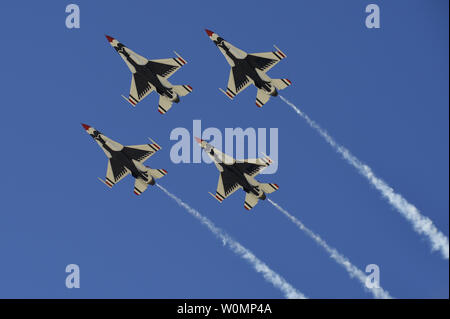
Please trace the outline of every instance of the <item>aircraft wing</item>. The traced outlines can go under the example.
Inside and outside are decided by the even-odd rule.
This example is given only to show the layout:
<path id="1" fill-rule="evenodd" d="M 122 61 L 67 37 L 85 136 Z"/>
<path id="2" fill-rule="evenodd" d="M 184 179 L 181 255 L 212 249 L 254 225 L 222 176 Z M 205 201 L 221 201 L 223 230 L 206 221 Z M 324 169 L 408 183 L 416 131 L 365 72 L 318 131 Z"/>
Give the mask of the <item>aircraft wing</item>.
<path id="1" fill-rule="evenodd" d="M 132 76 L 130 91 L 128 99 L 125 96 L 124 99 L 128 101 L 133 107 L 142 100 L 155 89 L 143 76 L 138 73 L 134 73 Z"/>
<path id="2" fill-rule="evenodd" d="M 158 151 L 162 148 L 155 142 L 153 140 L 151 144 L 136 145 L 126 146 L 121 150 L 131 159 L 133 159 L 141 163 L 142 163 L 152 156 Z"/>
<path id="3" fill-rule="evenodd" d="M 147 63 L 147 67 L 154 73 L 163 77 L 167 79 L 171 76 L 177 71 L 184 65 L 187 63 L 182 57 L 177 54 L 176 58 L 163 59 L 151 60 Z"/>
<path id="4" fill-rule="evenodd" d="M 248 55 L 249 60 L 261 71 L 266 72 L 276 65 L 278 62 L 285 58 L 286 58 L 286 56 L 282 51 L 277 48 L 277 50 L 276 51 L 260 53 L 253 53 Z"/>
<path id="5" fill-rule="evenodd" d="M 103 182 L 109 187 L 111 188 L 113 186 L 129 174 L 130 172 L 125 166 L 121 165 L 119 161 L 118 161 L 113 158 L 110 158 L 108 162 L 108 167 L 107 169 L 105 181 L 101 180 Z"/>
<path id="6" fill-rule="evenodd" d="M 266 167 L 270 165 L 273 161 L 267 156 L 264 156 L 266 157 L 255 159 L 247 159 L 240 162 L 236 162 L 234 165 L 241 171 L 246 174 L 253 177 L 257 175 Z"/>
<path id="7" fill-rule="evenodd" d="M 224 92 L 230 99 L 232 99 L 238 94 L 241 92 L 251 84 L 254 82 L 249 78 L 237 67 L 232 67 L 230 71 L 229 79 L 228 81 L 227 90 L 222 92 Z"/>
<path id="8" fill-rule="evenodd" d="M 226 198 L 232 194 L 237 190 L 241 188 L 241 187 L 237 182 L 230 174 L 231 173 L 223 172 L 219 175 L 219 179 L 216 192 L 216 195 L 211 195 L 216 198 L 219 202 L 221 202 Z"/>

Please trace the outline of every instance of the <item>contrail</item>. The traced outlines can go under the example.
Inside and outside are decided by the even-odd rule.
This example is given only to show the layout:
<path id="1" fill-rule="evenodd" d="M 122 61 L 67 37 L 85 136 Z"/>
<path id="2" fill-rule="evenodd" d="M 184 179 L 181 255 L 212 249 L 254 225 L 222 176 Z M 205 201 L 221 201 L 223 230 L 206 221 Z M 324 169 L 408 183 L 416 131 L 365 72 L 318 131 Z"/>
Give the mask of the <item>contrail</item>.
<path id="1" fill-rule="evenodd" d="M 231 237 L 223 230 L 215 226 L 213 222 L 206 217 L 202 215 L 196 210 L 192 208 L 175 195 L 171 193 L 159 184 L 156 184 L 164 193 L 177 202 L 178 205 L 184 208 L 210 230 L 217 238 L 221 240 L 224 246 L 226 245 L 237 255 L 249 262 L 257 272 L 262 274 L 265 279 L 275 287 L 282 291 L 287 298 L 292 299 L 306 299 L 305 295 L 300 292 L 292 286 L 282 277 L 272 270 L 263 262 L 256 257 L 253 253 Z"/>
<path id="2" fill-rule="evenodd" d="M 276 208 L 287 217 L 301 230 L 329 253 L 331 258 L 335 260 L 338 264 L 345 268 L 345 269 L 352 278 L 357 278 L 361 283 L 367 291 L 366 283 L 367 277 L 365 273 L 359 269 L 349 261 L 346 257 L 339 253 L 336 249 L 329 246 L 321 237 L 305 226 L 302 222 L 292 215 L 287 211 L 271 200 L 272 199 L 267 198 L 268 201 Z M 380 299 L 391 299 L 390 293 L 381 288 L 375 288 L 369 289 L 375 298 Z"/>
<path id="3" fill-rule="evenodd" d="M 346 148 L 339 144 L 321 127 L 306 114 L 300 110 L 292 103 L 282 96 L 279 97 L 288 105 L 325 139 L 327 143 L 331 146 L 351 165 L 356 168 L 358 172 L 368 180 L 370 184 L 374 186 L 402 216 L 412 223 L 414 229 L 417 233 L 427 236 L 431 243 L 432 247 L 432 251 L 439 250 L 445 259 L 449 260 L 449 241 L 447 236 L 437 229 L 430 218 L 423 216 L 417 208 L 411 204 L 401 195 L 397 193 L 387 184 L 381 179 L 375 176 L 371 168 L 362 162 L 357 158 Z"/>

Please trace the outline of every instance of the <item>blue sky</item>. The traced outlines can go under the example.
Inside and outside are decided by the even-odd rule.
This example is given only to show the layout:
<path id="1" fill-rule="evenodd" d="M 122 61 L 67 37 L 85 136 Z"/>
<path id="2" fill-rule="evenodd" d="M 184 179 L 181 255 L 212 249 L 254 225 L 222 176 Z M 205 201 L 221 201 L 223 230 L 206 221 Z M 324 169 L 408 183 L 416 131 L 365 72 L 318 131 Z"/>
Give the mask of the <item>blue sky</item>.
<path id="1" fill-rule="evenodd" d="M 0 82 L 3 91 L 0 130 L 3 142 L 0 227 L 0 298 L 282 298 L 283 294 L 261 278 L 247 263 L 222 246 L 204 227 L 155 187 L 138 197 L 133 194 L 133 178 L 127 178 L 110 190 L 96 180 L 106 172 L 106 157 L 80 126 L 80 121 L 91 125 L 125 145 L 144 144 L 148 135 L 164 148 L 147 163 L 170 172 L 160 183 L 211 219 L 302 292 L 312 298 L 368 298 L 372 297 L 322 250 L 268 203 L 263 201 L 249 214 L 243 207 L 244 192 L 238 192 L 220 205 L 206 193 L 216 189 L 218 173 L 212 164 L 173 164 L 170 160 L 170 132 L 178 126 L 192 130 L 192 120 L 201 118 L 203 127 L 279 128 L 279 168 L 275 175 L 261 175 L 260 181 L 279 183 L 281 189 L 270 197 L 296 216 L 362 269 L 369 263 L 381 266 L 381 285 L 397 298 L 449 298 L 449 264 L 437 253 L 431 253 L 429 244 L 395 211 L 299 117 L 279 99 L 273 99 L 260 110 L 254 105 L 255 87 L 250 87 L 232 102 L 216 89 L 227 85 L 229 66 L 202 30 L 207 27 L 247 52 L 270 52 L 274 43 L 289 56 L 268 73 L 274 78 L 287 77 L 294 83 L 282 94 L 304 110 L 430 219 L 448 236 L 449 186 L 448 1 L 320 1 L 266 1 L 190 2 L 172 1 L 170 6 L 160 1 L 76 1 L 81 10 L 81 29 L 70 30 L 65 27 L 65 6 L 70 2 L 0 2 L 0 25 L 3 43 Z M 169 58 L 176 49 L 189 63 L 170 80 L 174 84 L 191 84 L 195 91 L 163 117 L 157 111 L 157 96 L 150 95 L 133 110 L 119 95 L 129 93 L 130 72 L 103 36 L 108 33 L 148 59 Z M 365 28 L 365 5 L 376 2 L 381 8 L 381 30 Z M 65 266 L 74 262 L 81 267 L 81 289 L 65 288 Z"/>

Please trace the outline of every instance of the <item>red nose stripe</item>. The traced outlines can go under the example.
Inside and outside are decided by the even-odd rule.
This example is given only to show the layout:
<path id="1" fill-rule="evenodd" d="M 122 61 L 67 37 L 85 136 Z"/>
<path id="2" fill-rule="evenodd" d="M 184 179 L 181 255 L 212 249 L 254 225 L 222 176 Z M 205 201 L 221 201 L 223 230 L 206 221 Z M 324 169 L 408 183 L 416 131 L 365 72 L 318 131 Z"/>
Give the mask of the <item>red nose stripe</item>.
<path id="1" fill-rule="evenodd" d="M 82 125 L 85 130 L 87 130 L 91 127 L 90 126 L 82 123 L 81 125 Z"/>
<path id="2" fill-rule="evenodd" d="M 115 39 L 107 35 L 105 35 L 105 36 L 109 42 L 111 42 Z"/>
<path id="3" fill-rule="evenodd" d="M 206 32 L 209 37 L 211 37 L 214 32 L 211 31 L 207 29 L 205 29 Z"/>
<path id="4" fill-rule="evenodd" d="M 197 143 L 201 144 L 202 142 L 202 140 L 200 138 L 196 137 L 195 136 L 195 141 L 196 139 Z"/>

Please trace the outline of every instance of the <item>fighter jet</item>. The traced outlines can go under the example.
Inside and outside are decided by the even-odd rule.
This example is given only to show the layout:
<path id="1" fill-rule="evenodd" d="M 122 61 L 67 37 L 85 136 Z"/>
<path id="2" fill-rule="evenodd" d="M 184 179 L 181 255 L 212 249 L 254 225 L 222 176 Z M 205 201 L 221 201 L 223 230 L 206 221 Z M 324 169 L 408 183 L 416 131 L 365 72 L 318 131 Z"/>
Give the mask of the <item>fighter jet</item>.
<path id="1" fill-rule="evenodd" d="M 275 46 L 276 51 L 270 52 L 248 54 L 226 41 L 217 34 L 207 29 L 206 33 L 223 54 L 231 67 L 227 88 L 227 90 L 219 89 L 232 100 L 235 96 L 241 92 L 251 84 L 253 84 L 257 87 L 256 106 L 261 107 L 270 100 L 270 96 L 278 96 L 278 90 L 282 90 L 291 85 L 291 81 L 287 79 L 272 79 L 265 73 L 287 56 L 282 51 Z"/>
<path id="2" fill-rule="evenodd" d="M 208 193 L 221 203 L 226 198 L 232 194 L 237 190 L 242 188 L 246 194 L 244 205 L 244 209 L 251 210 L 257 204 L 259 200 L 265 200 L 267 195 L 279 189 L 279 185 L 272 183 L 259 183 L 254 177 L 258 175 L 263 169 L 271 164 L 272 160 L 267 156 L 263 158 L 240 160 L 236 160 L 218 150 L 204 140 L 196 137 L 196 141 L 205 151 L 213 161 L 220 173 L 216 194 Z"/>
<path id="3" fill-rule="evenodd" d="M 152 169 L 142 163 L 162 148 L 157 143 L 150 139 L 152 143 L 148 144 L 128 146 L 124 146 L 117 142 L 109 138 L 94 128 L 85 124 L 81 124 L 87 133 L 97 142 L 108 158 L 108 165 L 105 180 L 98 179 L 110 188 L 112 187 L 130 173 L 135 179 L 134 194 L 139 195 L 145 191 L 149 185 L 154 185 L 156 180 L 166 175 L 167 171 L 163 169 Z"/>
<path id="4" fill-rule="evenodd" d="M 111 45 L 119 54 L 125 62 L 132 73 L 130 93 L 128 98 L 121 96 L 134 107 L 139 102 L 145 98 L 149 94 L 155 90 L 160 96 L 158 110 L 161 114 L 165 114 L 172 106 L 173 103 L 178 103 L 182 97 L 192 92 L 192 87 L 188 85 L 172 85 L 168 80 L 174 73 L 187 63 L 178 53 L 174 52 L 177 56 L 176 58 L 149 60 L 131 50 L 117 40 L 107 35 L 105 36 Z"/>

